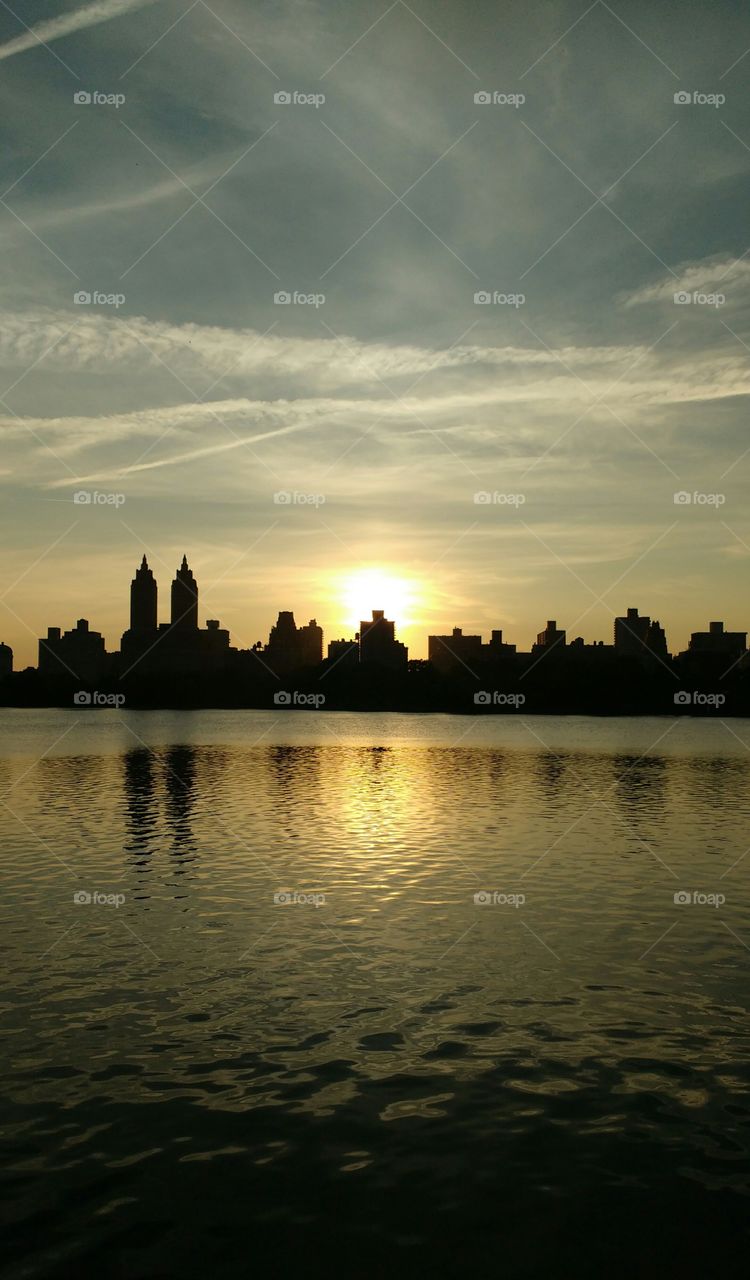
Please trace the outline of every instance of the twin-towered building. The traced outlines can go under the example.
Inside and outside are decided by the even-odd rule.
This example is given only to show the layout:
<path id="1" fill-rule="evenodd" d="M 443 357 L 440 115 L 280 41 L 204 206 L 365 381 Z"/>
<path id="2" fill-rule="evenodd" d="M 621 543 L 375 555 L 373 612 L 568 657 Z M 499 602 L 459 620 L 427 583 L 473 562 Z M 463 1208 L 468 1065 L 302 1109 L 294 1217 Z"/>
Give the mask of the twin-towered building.
<path id="1" fill-rule="evenodd" d="M 122 677 L 138 666 L 143 673 L 174 672 L 189 672 L 221 669 L 229 652 L 229 633 L 221 629 L 218 621 L 208 621 L 204 630 L 198 626 L 198 586 L 184 556 L 171 587 L 171 610 L 169 622 L 158 623 L 158 587 L 145 555 L 130 586 L 130 626 L 123 635 L 119 655 L 107 654 L 103 636 L 90 630 L 86 619 L 80 619 L 74 629 L 64 632 L 58 627 L 49 627 L 46 638 L 39 640 L 39 671 L 58 676 L 70 675 L 82 680 L 95 682 L 112 673 L 116 659 L 117 674 Z"/>
<path id="2" fill-rule="evenodd" d="M 107 654 L 103 636 L 90 630 L 88 622 L 81 618 L 74 629 L 63 633 L 59 627 L 49 627 L 47 636 L 39 641 L 39 670 L 45 674 L 96 682 L 110 675 L 124 680 L 132 673 L 142 676 L 264 673 L 279 677 L 320 667 L 323 662 L 323 631 L 314 618 L 299 628 L 291 611 L 281 611 L 265 646 L 259 642 L 247 650 L 231 648 L 229 632 L 216 620 L 207 620 L 205 628 L 199 626 L 199 588 L 185 556 L 171 584 L 169 622 L 158 621 L 158 584 L 144 554 L 130 587 L 130 625 L 122 636 L 119 654 Z M 372 619 L 361 623 L 359 633 L 353 640 L 334 642 L 329 647 L 329 664 L 338 665 L 339 658 L 406 671 L 409 651 L 395 639 L 395 624 L 375 609 Z"/>
<path id="3" fill-rule="evenodd" d="M 205 629 L 199 628 L 198 609 L 198 586 L 185 555 L 171 585 L 169 622 L 158 623 L 158 586 L 145 554 L 131 584 L 130 599 L 130 627 L 122 636 L 120 654 L 120 676 L 124 677 L 137 667 L 142 674 L 207 672 L 223 670 L 228 664 L 230 654 L 229 631 L 221 628 L 219 620 L 207 620 Z"/>
<path id="4" fill-rule="evenodd" d="M 39 642 L 39 671 L 45 674 L 95 683 L 109 677 L 177 675 L 250 674 L 285 677 L 294 672 L 312 671 L 323 665 L 323 632 L 315 619 L 298 628 L 291 611 L 281 611 L 265 646 L 259 642 L 248 649 L 231 648 L 229 632 L 214 618 L 199 626 L 199 588 L 185 556 L 171 584 L 169 622 L 158 622 L 158 583 L 144 555 L 130 587 L 130 625 L 123 635 L 119 653 L 107 653 L 104 638 L 81 618 L 69 632 L 53 626 Z M 428 660 L 436 672 L 448 676 L 481 667 L 514 664 L 549 656 L 556 662 L 568 657 L 573 661 L 589 660 L 597 666 L 619 659 L 637 659 L 649 665 L 670 663 L 664 628 L 632 607 L 614 620 L 613 644 L 586 644 L 581 637 L 569 642 L 565 631 L 550 619 L 528 654 L 516 653 L 516 646 L 504 642 L 502 630 L 494 630 L 486 644 L 480 635 L 465 635 L 458 626 L 448 635 L 428 636 Z M 367 665 L 398 673 L 407 671 L 408 649 L 396 639 L 394 622 L 387 619 L 382 610 L 373 610 L 371 619 L 361 621 L 356 637 L 331 641 L 328 647 L 328 670 L 338 669 L 340 674 L 354 666 Z M 711 622 L 707 632 L 695 632 L 680 659 L 704 665 L 720 658 L 736 661 L 746 653 L 746 632 L 726 632 L 723 622 Z M 11 675 L 13 656 L 7 645 L 0 645 L 0 678 Z"/>
<path id="5" fill-rule="evenodd" d="M 198 586 L 185 557 L 171 585 L 171 615 L 169 623 L 157 624 L 158 587 L 145 555 L 131 585 L 130 629 L 121 638 L 121 675 L 138 665 L 144 671 L 213 671 L 258 664 L 275 676 L 285 676 L 293 672 L 319 667 L 323 661 L 323 631 L 314 618 L 299 628 L 291 611 L 281 611 L 270 633 L 267 645 L 256 644 L 250 651 L 230 648 L 229 633 L 215 620 L 208 620 L 204 631 L 198 626 Z M 340 644 L 351 650 L 357 662 L 374 664 L 395 670 L 407 670 L 408 651 L 395 637 L 395 623 L 386 619 L 383 611 L 374 610 L 371 620 L 361 622 L 358 636 L 352 641 L 335 642 L 329 649 L 329 659 L 338 657 Z"/>

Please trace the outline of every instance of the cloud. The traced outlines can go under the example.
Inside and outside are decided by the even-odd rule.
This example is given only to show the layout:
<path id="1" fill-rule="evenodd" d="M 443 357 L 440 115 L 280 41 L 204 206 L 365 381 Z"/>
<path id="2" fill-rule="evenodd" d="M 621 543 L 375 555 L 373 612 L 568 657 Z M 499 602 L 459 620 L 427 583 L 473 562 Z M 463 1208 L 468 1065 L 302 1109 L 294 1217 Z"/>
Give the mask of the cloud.
<path id="1" fill-rule="evenodd" d="M 14 55 L 64 37 L 78 31 L 116 18 L 130 11 L 155 2 L 157 0 L 98 0 L 80 9 L 60 16 L 41 23 L 0 47 L 0 60 L 6 59 Z"/>
<path id="2" fill-rule="evenodd" d="M 223 158 L 195 164 L 185 171 L 181 178 L 166 178 L 139 191 L 124 191 L 105 199 L 44 211 L 34 219 L 35 231 L 46 231 L 88 220 L 148 207 L 159 202 L 182 197 L 186 206 L 192 198 L 187 188 L 198 188 L 223 174 L 230 162 Z M 15 229 L 12 225 L 4 228 L 6 235 L 12 234 Z"/>
<path id="3" fill-rule="evenodd" d="M 475 412 L 485 420 L 493 408 L 533 405 L 554 416 L 601 400 L 602 404 L 636 409 L 714 401 L 750 394 L 750 374 L 741 344 L 697 351 L 681 342 L 677 326 L 674 340 L 631 345 L 546 347 L 529 345 L 495 347 L 467 344 L 445 348 L 363 341 L 347 336 L 306 337 L 190 323 L 181 325 L 135 317 L 113 317 L 81 307 L 75 313 L 51 310 L 0 313 L 0 367 L 79 377 L 83 384 L 94 374 L 99 383 L 106 376 L 129 379 L 137 372 L 141 408 L 124 415 L 91 415 L 91 424 L 106 422 L 108 439 L 116 421 L 142 422 L 149 413 L 158 426 L 165 402 L 173 401 L 175 380 L 197 400 L 216 387 L 227 393 L 227 401 L 214 398 L 213 413 L 285 411 L 317 398 L 330 411 L 389 414 L 385 391 L 416 427 L 427 414 L 439 417 L 446 428 L 465 431 Z"/>
<path id="4" fill-rule="evenodd" d="M 732 294 L 736 297 L 750 286 L 750 263 L 741 259 L 721 257 L 713 257 L 685 263 L 676 269 L 676 273 L 625 295 L 624 303 L 627 308 L 644 304 L 666 302 L 673 305 L 675 293 L 697 291 L 723 293 L 730 299 Z"/>
<path id="5" fill-rule="evenodd" d="M 375 383 L 384 378 L 412 377 L 443 370 L 491 366 L 547 368 L 566 373 L 565 366 L 602 369 L 612 375 L 646 352 L 644 347 L 562 347 L 555 351 L 529 345 L 496 347 L 465 344 L 444 349 L 363 341 L 345 334 L 307 338 L 189 323 L 178 325 L 137 317 L 119 318 L 81 309 L 74 312 L 41 310 L 0 314 L 0 364 L 13 367 L 37 361 L 52 346 L 44 367 L 80 371 L 142 368 L 162 362 L 179 373 L 188 367 L 198 372 L 227 373 L 235 377 L 267 371 L 277 375 L 315 377 L 322 386 Z"/>

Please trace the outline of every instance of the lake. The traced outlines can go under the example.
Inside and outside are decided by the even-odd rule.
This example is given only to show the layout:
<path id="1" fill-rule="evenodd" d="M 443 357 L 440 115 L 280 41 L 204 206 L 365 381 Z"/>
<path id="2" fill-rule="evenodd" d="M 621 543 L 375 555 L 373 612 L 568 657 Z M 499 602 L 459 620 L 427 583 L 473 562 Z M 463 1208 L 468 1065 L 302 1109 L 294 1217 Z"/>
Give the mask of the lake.
<path id="1" fill-rule="evenodd" d="M 504 1277 L 745 1274 L 749 1214 L 750 721 L 377 715 L 305 711 L 141 712 L 104 710 L 0 711 L 0 828 L 3 843 L 5 1271 L 11 1277 L 237 1277 L 262 1267 L 273 1274 L 458 1275 L 489 1265 Z"/>

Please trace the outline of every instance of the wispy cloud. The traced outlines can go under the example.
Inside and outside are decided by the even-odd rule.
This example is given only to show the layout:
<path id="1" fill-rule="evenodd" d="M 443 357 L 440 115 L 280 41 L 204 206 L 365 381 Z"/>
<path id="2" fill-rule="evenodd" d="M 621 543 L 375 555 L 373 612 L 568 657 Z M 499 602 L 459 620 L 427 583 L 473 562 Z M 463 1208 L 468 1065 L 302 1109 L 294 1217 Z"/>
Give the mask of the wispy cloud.
<path id="1" fill-rule="evenodd" d="M 130 11 L 156 2 L 156 0 L 97 0 L 99 1 L 26 29 L 24 33 L 0 47 L 0 60 L 6 59 L 14 55 L 64 37 L 84 29 L 116 18 Z"/>
<path id="2" fill-rule="evenodd" d="M 72 320 L 70 311 L 47 309 L 0 313 L 0 366 L 23 368 L 39 364 L 45 372 L 126 375 L 136 372 L 194 390 L 197 400 L 201 382 L 222 383 L 243 395 L 250 379 L 265 378 L 285 385 L 283 404 L 297 403 L 311 397 L 342 396 L 341 408 L 351 410 L 355 388 L 361 408 L 371 408 L 389 392 L 394 402 L 417 414 L 442 408 L 447 418 L 481 406 L 552 402 L 562 411 L 600 398 L 606 404 L 654 405 L 718 399 L 750 394 L 750 377 L 743 348 L 737 343 L 696 351 L 671 342 L 604 346 L 535 346 L 529 330 L 527 344 L 500 346 L 464 344 L 447 348 L 364 341 L 351 337 L 307 337 L 187 323 L 181 325 L 138 317 L 120 318 L 81 308 Z M 420 394 L 412 398 L 408 384 L 420 381 Z M 684 280 L 699 278 L 686 271 Z"/>
<path id="3" fill-rule="evenodd" d="M 712 257 L 707 259 L 685 263 L 678 267 L 674 275 L 665 276 L 656 282 L 642 287 L 624 296 L 625 307 L 631 307 L 648 303 L 674 303 L 675 293 L 701 291 L 722 292 L 728 304 L 741 300 L 744 304 L 750 283 L 750 262 L 740 259 L 721 257 Z"/>

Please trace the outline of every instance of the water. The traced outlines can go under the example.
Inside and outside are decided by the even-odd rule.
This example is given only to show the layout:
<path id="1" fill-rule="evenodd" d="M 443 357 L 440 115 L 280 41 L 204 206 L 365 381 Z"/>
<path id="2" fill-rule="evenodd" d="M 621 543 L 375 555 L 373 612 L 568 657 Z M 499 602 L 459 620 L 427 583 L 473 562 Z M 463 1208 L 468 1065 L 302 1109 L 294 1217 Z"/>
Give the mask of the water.
<path id="1" fill-rule="evenodd" d="M 274 1274 L 461 1275 L 481 1265 L 508 1277 L 745 1273 L 750 1133 L 748 1041 L 750 722 L 328 714 L 301 712 L 142 713 L 0 711 L 0 824 L 4 853 L 3 946 L 9 980 L 3 1005 L 6 1276 L 241 1276 L 263 1266 Z"/>

